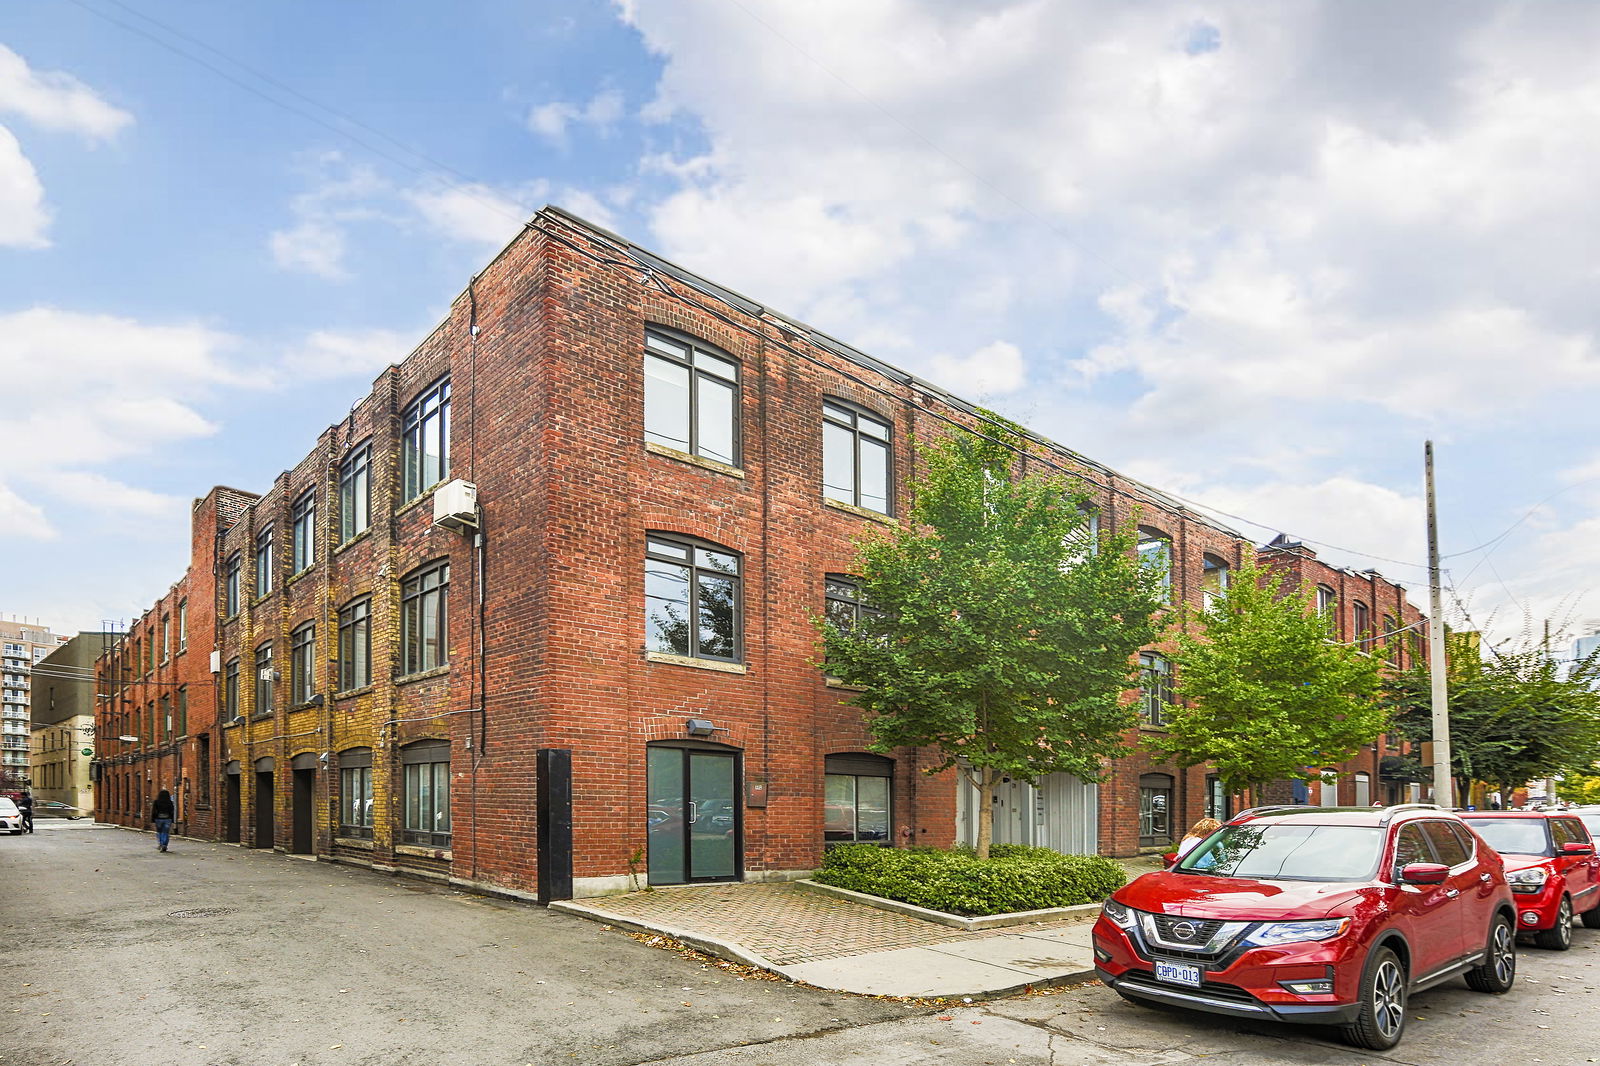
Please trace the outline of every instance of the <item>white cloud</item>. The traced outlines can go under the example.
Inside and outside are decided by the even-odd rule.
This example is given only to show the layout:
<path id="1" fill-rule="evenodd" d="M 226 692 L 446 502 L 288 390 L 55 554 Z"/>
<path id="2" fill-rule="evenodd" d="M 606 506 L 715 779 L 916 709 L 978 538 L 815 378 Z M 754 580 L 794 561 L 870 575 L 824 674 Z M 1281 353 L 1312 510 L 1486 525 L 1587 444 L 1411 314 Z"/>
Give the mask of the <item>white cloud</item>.
<path id="1" fill-rule="evenodd" d="M 623 93 L 613 88 L 599 92 L 585 104 L 562 101 L 545 102 L 530 109 L 526 122 L 529 130 L 554 144 L 566 146 L 570 128 L 577 125 L 590 127 L 602 133 L 608 133 L 625 114 Z"/>
<path id="2" fill-rule="evenodd" d="M 500 190 L 484 184 L 461 185 L 408 191 L 406 198 L 425 223 L 437 232 L 452 239 L 499 248 L 513 238 L 528 221 L 536 208 L 527 205 L 542 198 L 547 187 L 541 182 L 516 190 Z"/>
<path id="3" fill-rule="evenodd" d="M 83 471 L 65 471 L 52 474 L 46 487 L 49 493 L 62 499 L 96 511 L 114 513 L 120 516 L 173 520 L 181 518 L 187 510 L 189 500 L 182 497 L 154 492 L 125 484 L 98 473 Z"/>
<path id="4" fill-rule="evenodd" d="M 286 354 L 281 363 L 281 377 L 299 383 L 353 376 L 371 378 L 384 368 L 404 359 L 416 344 L 416 335 L 374 328 L 366 331 L 341 331 L 321 330 L 313 332 L 302 345 Z"/>
<path id="5" fill-rule="evenodd" d="M 41 128 L 76 133 L 92 141 L 107 140 L 134 121 L 131 114 L 106 102 L 91 89 L 65 72 L 40 72 L 32 70 L 24 58 L 0 44 L 0 111 L 19 115 Z"/>
<path id="6" fill-rule="evenodd" d="M 344 266 L 346 242 L 343 230 L 322 220 L 301 222 L 292 228 L 273 232 L 269 238 L 269 246 L 275 263 L 283 270 L 303 271 L 328 280 L 345 280 L 349 276 Z"/>
<path id="7" fill-rule="evenodd" d="M 14 135 L 5 126 L 0 126 L 0 246 L 22 248 L 41 248 L 49 245 L 46 233 L 50 220 L 50 212 L 45 204 L 43 187 L 31 162 L 27 159 Z"/>
<path id="8" fill-rule="evenodd" d="M 43 540 L 54 539 L 59 535 L 46 519 L 43 509 L 22 497 L 4 483 L 0 483 L 0 536 Z"/>
<path id="9" fill-rule="evenodd" d="M 934 356 L 934 382 L 958 394 L 981 400 L 989 397 L 1013 393 L 1022 388 L 1026 379 L 1025 361 L 1019 348 L 1009 342 L 996 341 L 964 357 Z"/>

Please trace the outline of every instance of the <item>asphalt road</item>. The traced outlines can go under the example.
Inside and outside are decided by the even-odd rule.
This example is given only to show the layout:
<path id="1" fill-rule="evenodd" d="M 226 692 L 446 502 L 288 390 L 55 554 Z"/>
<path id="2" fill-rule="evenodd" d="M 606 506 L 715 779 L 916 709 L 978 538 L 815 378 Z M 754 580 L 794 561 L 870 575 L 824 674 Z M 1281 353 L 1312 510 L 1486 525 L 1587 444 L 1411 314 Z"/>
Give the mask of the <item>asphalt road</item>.
<path id="1" fill-rule="evenodd" d="M 1414 998 L 1407 1037 L 1385 1054 L 1347 1049 L 1322 1030 L 1246 1024 L 1202 1015 L 1132 1006 L 1097 985 L 943 1011 L 737 977 L 578 919 L 328 863 L 180 840 L 160 855 L 149 834 L 45 821 L 33 837 L 0 837 L 0 915 L 7 986 L 0 1008 L 0 1066 L 177 1066 L 227 1064 L 657 1064 L 664 1066 L 1079 1066 L 1201 1063 L 1234 1066 L 1518 1063 L 1566 1066 L 1600 1060 L 1600 930 L 1576 929 L 1570 953 L 1522 950 L 1518 986 L 1505 998 L 1475 994 L 1459 982 Z"/>

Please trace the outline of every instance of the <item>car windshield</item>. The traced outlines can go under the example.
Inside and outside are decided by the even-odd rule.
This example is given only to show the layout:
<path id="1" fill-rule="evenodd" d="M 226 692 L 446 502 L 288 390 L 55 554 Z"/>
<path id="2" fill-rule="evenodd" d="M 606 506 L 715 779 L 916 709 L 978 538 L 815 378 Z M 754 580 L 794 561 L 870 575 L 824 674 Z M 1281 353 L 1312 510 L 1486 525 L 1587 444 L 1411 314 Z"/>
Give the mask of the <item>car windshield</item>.
<path id="1" fill-rule="evenodd" d="M 1385 833 L 1381 827 L 1253 823 L 1228 826 L 1186 855 L 1176 868 L 1189 873 L 1268 880 L 1346 881 L 1371 879 L 1377 868 Z"/>
<path id="2" fill-rule="evenodd" d="M 1546 822 L 1541 818 L 1483 818 L 1475 819 L 1468 817 L 1464 821 L 1494 850 L 1503 854 L 1507 853 L 1546 856 L 1554 855 Z"/>

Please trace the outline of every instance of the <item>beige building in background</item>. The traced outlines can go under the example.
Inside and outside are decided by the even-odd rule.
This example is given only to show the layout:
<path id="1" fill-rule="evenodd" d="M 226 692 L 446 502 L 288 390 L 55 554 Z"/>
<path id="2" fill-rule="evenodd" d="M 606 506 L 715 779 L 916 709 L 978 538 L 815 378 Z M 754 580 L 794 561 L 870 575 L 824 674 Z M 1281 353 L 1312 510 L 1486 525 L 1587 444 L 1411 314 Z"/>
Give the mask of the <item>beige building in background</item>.
<path id="1" fill-rule="evenodd" d="M 93 761 L 95 696 L 94 663 L 116 635 L 103 632 L 82 632 L 52 650 L 35 664 L 31 677 L 31 788 L 37 804 L 55 801 L 80 809 L 86 815 L 94 813 L 91 767 Z"/>
<path id="2" fill-rule="evenodd" d="M 31 676 L 34 665 L 70 639 L 52 632 L 46 624 L 12 618 L 0 618 L 0 793 L 20 792 L 27 787 L 31 771 Z"/>

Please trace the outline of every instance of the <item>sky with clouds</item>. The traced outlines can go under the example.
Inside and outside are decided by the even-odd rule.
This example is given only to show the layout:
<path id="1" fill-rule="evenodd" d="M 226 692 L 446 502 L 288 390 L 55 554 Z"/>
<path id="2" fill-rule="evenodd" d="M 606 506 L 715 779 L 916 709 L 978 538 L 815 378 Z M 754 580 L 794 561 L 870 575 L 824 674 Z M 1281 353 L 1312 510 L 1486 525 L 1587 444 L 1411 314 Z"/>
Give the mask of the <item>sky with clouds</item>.
<path id="1" fill-rule="evenodd" d="M 468 280 L 542 203 L 555 203 L 1121 470 L 1213 510 L 1260 543 L 1287 531 L 1342 565 L 1381 568 L 1426 605 L 1422 441 L 1435 440 L 1450 616 L 1514 637 L 1526 618 L 1574 631 L 1600 629 L 1600 303 L 1590 241 L 1600 237 L 1600 4 L 1419 0 L 1397 4 L 911 0 L 462 0 L 458 3 L 283 0 L 13 0 L 0 9 L 0 545 L 0 611 L 74 629 L 135 616 L 183 570 L 189 500 L 215 483 L 262 490 L 436 323 Z"/>

